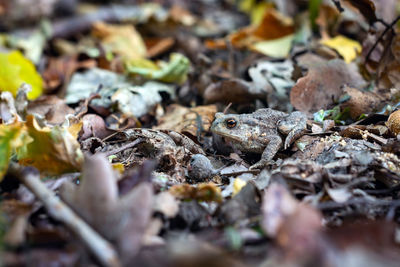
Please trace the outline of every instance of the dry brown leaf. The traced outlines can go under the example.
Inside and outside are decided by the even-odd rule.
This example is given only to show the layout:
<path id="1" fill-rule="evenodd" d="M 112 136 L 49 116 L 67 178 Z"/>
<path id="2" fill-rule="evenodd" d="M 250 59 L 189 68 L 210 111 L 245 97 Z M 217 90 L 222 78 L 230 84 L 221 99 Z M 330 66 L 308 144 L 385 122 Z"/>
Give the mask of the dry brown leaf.
<path id="1" fill-rule="evenodd" d="M 275 238 L 277 242 L 284 251 L 288 257 L 292 257 L 296 259 L 301 259 L 317 252 L 320 245 L 320 238 L 322 227 L 322 216 L 316 209 L 306 204 L 298 202 L 282 184 L 272 183 L 265 192 L 263 200 L 262 209 L 263 217 L 262 226 L 268 236 Z"/>
<path id="2" fill-rule="evenodd" d="M 167 51 L 172 48 L 172 47 L 175 43 L 174 39 L 170 37 L 165 37 L 167 38 L 146 38 L 145 41 L 146 46 L 147 50 L 147 56 L 150 58 L 155 57 Z"/>
<path id="3" fill-rule="evenodd" d="M 167 108 L 167 112 L 164 116 L 159 119 L 159 124 L 152 128 L 157 129 L 167 129 L 182 133 L 190 136 L 195 138 L 204 131 L 208 131 L 214 118 L 214 115 L 217 111 L 217 107 L 214 105 L 199 106 L 191 108 L 184 107 L 177 104 L 172 104 Z"/>
<path id="4" fill-rule="evenodd" d="M 72 75 L 77 69 L 82 68 L 90 68 L 96 66 L 96 61 L 92 59 L 81 61 L 77 61 L 77 58 L 74 56 L 66 56 L 59 58 L 50 58 L 46 69 L 43 73 L 43 77 L 45 85 L 47 92 L 51 92 L 56 90 L 64 84 L 68 84 Z"/>
<path id="5" fill-rule="evenodd" d="M 264 91 L 258 90 L 253 84 L 240 79 L 232 78 L 232 79 L 220 81 L 220 82 L 210 84 L 205 90 L 203 97 L 206 103 L 214 103 L 218 102 L 225 103 L 247 103 L 255 99 L 260 98 L 265 98 L 268 90 L 268 88 Z"/>
<path id="6" fill-rule="evenodd" d="M 298 80 L 296 84 L 292 89 L 290 95 L 290 99 L 293 106 L 298 110 L 305 112 L 315 112 L 321 109 L 328 109 L 342 95 L 343 91 L 342 86 L 346 85 L 358 88 L 361 88 L 365 83 L 363 79 L 355 67 L 355 65 L 347 64 L 344 61 L 337 59 L 316 65 L 310 68 L 306 76 Z"/>
<path id="7" fill-rule="evenodd" d="M 44 117 L 48 123 L 55 124 L 60 124 L 64 122 L 66 115 L 74 113 L 74 110 L 67 105 L 64 100 L 61 99 L 54 95 L 44 95 L 29 103 L 28 108 L 28 113 L 33 114 L 38 114 Z"/>
<path id="8" fill-rule="evenodd" d="M 230 34 L 227 38 L 232 45 L 236 48 L 252 48 L 257 42 L 273 40 L 285 37 L 293 34 L 295 29 L 294 24 L 292 19 L 283 15 L 276 10 L 272 8 L 267 8 L 260 23 L 258 25 L 245 27 L 241 29 L 234 33 Z M 205 44 L 209 49 L 217 49 L 226 48 L 226 41 L 219 39 L 215 40 L 207 40 Z"/>
<path id="9" fill-rule="evenodd" d="M 153 197 L 152 186 L 148 183 L 141 183 L 128 193 L 120 198 L 118 192 L 116 177 L 108 160 L 101 154 L 86 157 L 83 169 L 83 177 L 79 188 L 70 183 L 64 184 L 60 191 L 62 197 L 71 207 L 100 233 L 109 240 L 115 244 L 123 258 L 127 260 L 134 256 L 140 247 L 142 238 L 152 213 Z"/>
<path id="10" fill-rule="evenodd" d="M 352 119 L 358 119 L 362 114 L 366 114 L 370 113 L 379 109 L 381 104 L 383 104 L 384 98 L 382 95 L 372 92 L 357 90 L 359 89 L 348 87 L 346 86 L 343 90 L 346 94 L 350 96 L 350 99 L 341 105 L 344 108 L 349 108 L 349 113 Z"/>
<path id="11" fill-rule="evenodd" d="M 117 54 L 122 56 L 128 60 L 132 60 L 141 59 L 146 56 L 146 48 L 141 36 L 136 30 L 133 25 L 112 25 L 101 22 L 97 22 L 93 24 L 92 35 L 100 39 L 103 45 L 111 51 Z"/>
<path id="12" fill-rule="evenodd" d="M 214 201 L 218 202 L 222 201 L 221 189 L 213 183 L 205 183 L 201 184 L 198 184 L 197 187 L 187 184 L 181 184 L 172 186 L 169 190 L 171 194 L 179 199 L 194 199 L 200 201 Z"/>

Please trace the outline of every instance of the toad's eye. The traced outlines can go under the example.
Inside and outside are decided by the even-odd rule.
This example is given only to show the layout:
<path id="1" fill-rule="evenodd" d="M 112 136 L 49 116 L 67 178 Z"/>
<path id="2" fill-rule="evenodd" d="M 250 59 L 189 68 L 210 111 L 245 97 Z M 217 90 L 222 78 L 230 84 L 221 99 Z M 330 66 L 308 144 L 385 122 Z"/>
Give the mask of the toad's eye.
<path id="1" fill-rule="evenodd" d="M 231 129 L 235 127 L 237 124 L 236 120 L 234 119 L 227 119 L 226 122 L 226 126 Z"/>

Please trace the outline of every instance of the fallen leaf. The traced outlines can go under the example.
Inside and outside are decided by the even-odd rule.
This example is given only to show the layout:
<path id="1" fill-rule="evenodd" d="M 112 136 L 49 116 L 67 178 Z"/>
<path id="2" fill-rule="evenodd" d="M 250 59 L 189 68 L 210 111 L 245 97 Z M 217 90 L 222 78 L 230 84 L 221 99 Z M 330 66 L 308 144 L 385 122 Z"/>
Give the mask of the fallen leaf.
<path id="1" fill-rule="evenodd" d="M 360 12 L 369 23 L 372 24 L 377 21 L 377 19 L 375 11 L 376 10 L 374 2 L 370 0 L 346 0 L 349 2 L 360 11 Z"/>
<path id="2" fill-rule="evenodd" d="M 302 260 L 306 258 L 315 256 L 315 254 L 320 252 L 322 229 L 322 216 L 316 209 L 304 203 L 299 203 L 289 192 L 283 185 L 276 183 L 272 183 L 265 192 L 262 205 L 262 212 L 263 216 L 262 227 L 270 237 L 275 238 L 280 247 L 283 249 L 287 256 L 293 259 Z"/>
<path id="3" fill-rule="evenodd" d="M 0 91 L 10 91 L 15 97 L 19 88 L 24 82 L 32 86 L 32 90 L 28 94 L 28 99 L 34 99 L 41 95 L 43 82 L 41 76 L 37 72 L 34 65 L 27 59 L 18 51 L 14 51 L 7 53 L 0 53 L 0 65 L 2 66 L 0 69 Z"/>
<path id="4" fill-rule="evenodd" d="M 27 142 L 26 136 L 22 127 L 22 123 L 15 123 L 10 125 L 0 124 L 0 181 L 2 180 L 8 168 L 9 163 L 11 156 L 15 149 L 15 148 L 19 147 L 23 145 L 24 141 Z"/>
<path id="5" fill-rule="evenodd" d="M 174 185 L 168 190 L 171 194 L 179 199 L 185 199 L 203 201 L 211 201 L 222 202 L 221 189 L 213 183 L 202 183 L 194 186 L 187 184 Z"/>
<path id="6" fill-rule="evenodd" d="M 292 46 L 292 43 L 294 39 L 294 35 L 292 34 L 284 37 L 267 41 L 263 41 L 257 42 L 251 45 L 250 48 L 255 51 L 268 56 L 276 58 L 284 58 L 288 56 Z"/>
<path id="7" fill-rule="evenodd" d="M 146 43 L 147 51 L 147 56 L 150 58 L 155 57 L 169 50 L 175 43 L 174 39 L 169 37 L 165 38 L 146 38 L 145 43 Z"/>
<path id="8" fill-rule="evenodd" d="M 378 93 L 360 90 L 346 86 L 345 86 L 343 90 L 345 94 L 349 96 L 350 98 L 340 106 L 343 108 L 348 108 L 351 118 L 355 120 L 359 118 L 363 114 L 368 114 L 380 109 L 385 100 L 385 98 L 382 94 L 378 94 Z"/>
<path id="9" fill-rule="evenodd" d="M 232 45 L 236 48 L 242 49 L 243 48 L 248 48 L 272 57 L 286 57 L 291 47 L 292 42 L 294 38 L 294 33 L 295 27 L 292 19 L 283 15 L 273 8 L 270 7 L 263 10 L 262 20 L 256 25 L 252 25 L 241 29 L 234 33 L 230 34 L 227 38 Z M 226 43 L 216 40 L 212 41 L 208 40 L 206 44 L 208 48 L 226 48 Z"/>
<path id="10" fill-rule="evenodd" d="M 45 173 L 52 174 L 60 174 L 66 172 L 73 172 L 80 169 L 83 158 L 82 153 L 80 149 L 80 145 L 77 141 L 77 135 L 73 136 L 68 130 L 68 128 L 57 126 L 52 127 L 54 128 L 45 127 L 41 128 L 33 115 L 27 115 L 27 121 L 24 126 L 27 135 L 29 136 L 30 142 L 25 142 L 23 145 L 16 148 L 17 156 L 19 163 L 36 167 L 36 168 Z"/>
<path id="11" fill-rule="evenodd" d="M 159 61 L 157 64 L 150 67 L 146 67 L 136 66 L 134 61 L 128 63 L 127 69 L 128 73 L 133 74 L 140 75 L 147 79 L 152 79 L 170 83 L 176 83 L 181 84 L 186 81 L 189 67 L 190 63 L 189 59 L 181 54 L 177 53 L 171 53 L 169 62 Z"/>
<path id="12" fill-rule="evenodd" d="M 339 35 L 335 37 L 330 39 L 323 39 L 320 43 L 336 50 L 343 58 L 346 63 L 349 63 L 353 61 L 361 51 L 362 48 L 359 42 L 353 40 L 341 35 Z"/>
<path id="13" fill-rule="evenodd" d="M 44 117 L 48 123 L 53 124 L 59 124 L 63 123 L 66 119 L 66 115 L 74 113 L 74 110 L 67 105 L 65 101 L 54 95 L 44 95 L 29 103 L 28 108 L 28 114 L 36 114 L 40 115 Z"/>
<path id="14" fill-rule="evenodd" d="M 100 39 L 102 43 L 106 50 L 122 56 L 127 60 L 133 60 L 140 59 L 145 57 L 147 53 L 145 44 L 140 35 L 136 30 L 133 25 L 114 25 L 108 24 L 101 22 L 97 22 L 93 24 L 92 35 Z"/>
<path id="15" fill-rule="evenodd" d="M 11 124 L 18 120 L 19 120 L 19 116 L 17 112 L 16 106 L 13 95 L 9 92 L 5 91 L 7 92 L 1 92 L 0 95 L 0 118 L 2 123 L 5 124 Z"/>
<path id="16" fill-rule="evenodd" d="M 136 254 L 141 246 L 143 235 L 151 217 L 153 201 L 153 194 L 151 184 L 146 182 L 139 184 L 122 197 L 118 196 L 117 180 L 110 164 L 106 158 L 100 154 L 96 154 L 85 158 L 82 181 L 79 187 L 71 183 L 65 183 L 60 190 L 61 197 L 80 215 L 102 235 L 115 244 L 123 260 L 127 261 L 133 258 Z"/>
<path id="17" fill-rule="evenodd" d="M 339 59 L 335 59 L 325 63 L 313 65 L 309 70 L 306 76 L 300 78 L 292 89 L 290 95 L 290 100 L 293 106 L 298 110 L 304 112 L 315 112 L 322 109 L 328 109 L 342 95 L 343 91 L 342 86 L 346 85 L 357 88 L 361 88 L 365 83 L 363 79 L 357 70 L 354 65 L 350 65 Z"/>
<path id="18" fill-rule="evenodd" d="M 166 93 L 171 99 L 175 99 L 175 91 L 173 85 L 164 84 L 152 81 L 149 81 L 140 86 L 127 86 L 119 88 L 112 94 L 111 98 L 112 102 L 116 103 L 118 109 L 126 115 L 129 116 L 139 117 L 147 113 L 159 103 L 162 101 L 161 93 Z"/>
<path id="19" fill-rule="evenodd" d="M 152 128 L 157 129 L 166 129 L 173 130 L 177 132 L 183 133 L 192 137 L 195 138 L 204 131 L 206 132 L 210 130 L 209 129 L 214 118 L 214 115 L 217 111 L 217 107 L 214 105 L 199 106 L 191 108 L 187 108 L 176 104 L 172 104 L 167 108 L 167 112 L 164 116 L 159 119 L 159 124 Z"/>
<path id="20" fill-rule="evenodd" d="M 100 85 L 104 88 L 110 89 L 111 88 L 118 88 L 124 86 L 128 86 L 131 84 L 126 81 L 125 77 L 114 72 L 96 68 L 92 68 L 82 73 L 75 73 L 72 77 L 70 82 L 67 88 L 66 93 L 65 100 L 67 104 L 71 104 L 76 103 L 84 99 L 88 99 L 90 95 L 98 90 Z M 111 101 L 105 97 L 103 97 L 102 102 L 102 106 L 107 106 L 111 104 Z M 99 104 L 100 100 L 96 102 Z"/>
<path id="21" fill-rule="evenodd" d="M 210 84 L 205 90 L 203 96 L 206 103 L 214 103 L 218 102 L 225 103 L 247 103 L 255 99 L 261 98 L 265 98 L 266 95 L 271 86 L 267 85 L 263 88 L 254 87 L 254 84 L 237 78 L 234 78 Z"/>
<path id="22" fill-rule="evenodd" d="M 246 181 L 241 180 L 243 179 L 237 178 L 236 178 L 233 183 L 233 191 L 232 196 L 234 196 L 239 193 L 242 188 L 246 185 Z"/>
<path id="23" fill-rule="evenodd" d="M 265 12 L 261 21 L 254 30 L 253 35 L 263 40 L 271 40 L 281 38 L 285 36 L 290 35 L 294 33 L 294 24 L 292 19 L 283 15 L 273 8 L 268 8 Z"/>

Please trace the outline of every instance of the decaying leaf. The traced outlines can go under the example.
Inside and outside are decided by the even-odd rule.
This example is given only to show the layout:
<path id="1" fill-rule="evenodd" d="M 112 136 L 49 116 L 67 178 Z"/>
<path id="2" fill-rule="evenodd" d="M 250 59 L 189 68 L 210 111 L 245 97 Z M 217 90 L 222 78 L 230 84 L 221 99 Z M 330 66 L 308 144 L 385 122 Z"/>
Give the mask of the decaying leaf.
<path id="1" fill-rule="evenodd" d="M 319 247 L 321 244 L 322 216 L 317 210 L 306 204 L 300 203 L 295 199 L 291 195 L 283 185 L 276 183 L 272 183 L 265 192 L 262 207 L 263 219 L 262 226 L 268 236 L 274 237 L 278 243 L 288 256 L 299 260 L 304 260 L 304 258 L 312 257 L 320 251 Z"/>
<path id="2" fill-rule="evenodd" d="M 247 48 L 272 57 L 286 57 L 290 50 L 294 36 L 294 25 L 292 19 L 284 16 L 273 8 L 264 8 L 262 18 L 257 25 L 250 26 L 243 28 L 236 32 L 229 35 L 227 38 L 232 45 L 237 48 Z M 210 41 L 205 44 L 210 48 L 221 48 L 227 45 L 223 42 L 214 41 Z"/>
<path id="3" fill-rule="evenodd" d="M 102 43 L 106 50 L 122 56 L 127 60 L 134 60 L 144 58 L 146 55 L 146 47 L 140 35 L 136 30 L 133 25 L 112 25 L 101 22 L 97 22 L 93 24 L 92 35 L 100 39 Z"/>
<path id="4" fill-rule="evenodd" d="M 293 106 L 297 109 L 304 112 L 315 112 L 321 109 L 327 109 L 343 94 L 342 86 L 345 85 L 351 86 L 357 88 L 361 88 L 365 83 L 358 71 L 356 70 L 354 65 L 347 64 L 341 60 L 335 59 L 322 64 L 311 66 L 306 76 L 300 78 L 292 89 L 290 95 L 290 100 Z"/>
<path id="5" fill-rule="evenodd" d="M 35 66 L 18 51 L 14 51 L 7 53 L 0 53 L 0 65 L 2 66 L 0 69 L 0 91 L 10 91 L 15 97 L 18 89 L 24 82 L 32 86 L 32 90 L 28 94 L 28 99 L 34 99 L 41 95 L 42 91 L 43 82 L 41 77 L 36 71 Z"/>
<path id="6" fill-rule="evenodd" d="M 40 115 L 44 117 L 48 123 L 53 124 L 60 124 L 65 121 L 68 114 L 73 114 L 74 110 L 67 105 L 66 105 L 65 101 L 54 95 L 46 95 L 40 97 L 34 101 L 30 102 L 28 106 L 28 114 L 35 114 Z"/>
<path id="7" fill-rule="evenodd" d="M 175 93 L 173 85 L 164 84 L 152 81 L 149 81 L 144 84 L 140 86 L 127 86 L 119 88 L 112 94 L 111 99 L 112 102 L 117 103 L 117 106 L 120 111 L 129 116 L 139 117 L 145 114 L 151 110 L 156 104 L 162 101 L 161 93 L 166 93 L 171 99 L 175 99 Z"/>
<path id="8" fill-rule="evenodd" d="M 208 131 L 214 118 L 214 115 L 217 111 L 217 107 L 214 105 L 200 106 L 192 108 L 188 108 L 175 104 L 171 104 L 167 110 L 167 114 L 159 119 L 159 124 L 153 129 L 168 129 L 176 131 L 182 133 L 191 135 L 192 137 L 196 137 L 204 131 Z"/>
<path id="9" fill-rule="evenodd" d="M 80 169 L 83 158 L 79 143 L 77 141 L 77 135 L 72 135 L 68 129 L 60 126 L 54 126 L 53 128 L 45 127 L 40 127 L 38 123 L 32 115 L 28 115 L 25 130 L 31 141 L 16 149 L 18 159 L 20 164 L 33 166 L 42 171 L 51 174 L 58 174 L 66 172 L 73 172 Z"/>
<path id="10" fill-rule="evenodd" d="M 357 119 L 363 114 L 369 114 L 374 111 L 379 110 L 385 97 L 384 95 L 373 92 L 365 91 L 345 86 L 342 91 L 350 98 L 342 104 L 342 108 L 349 108 L 349 113 L 352 119 Z"/>
<path id="11" fill-rule="evenodd" d="M 61 197 L 79 214 L 100 233 L 116 245 L 121 256 L 126 261 L 134 257 L 141 245 L 142 238 L 152 213 L 153 197 L 152 186 L 148 183 L 141 183 L 128 193 L 121 197 L 118 196 L 118 189 L 115 175 L 110 164 L 104 156 L 100 154 L 86 157 L 83 169 L 83 176 L 81 185 L 78 187 L 70 183 L 65 185 L 61 189 Z"/>
<path id="12" fill-rule="evenodd" d="M 113 72 L 100 69 L 93 68 L 83 73 L 75 73 L 67 89 L 66 99 L 66 103 L 75 103 L 89 97 L 91 93 L 98 92 L 101 97 L 100 99 L 95 99 L 91 101 L 92 105 L 106 108 L 110 108 L 114 102 L 118 110 L 124 113 L 129 117 L 133 116 L 138 117 L 143 115 L 150 111 L 156 104 L 162 101 L 161 93 L 167 93 L 171 100 L 175 98 L 175 93 L 174 86 L 153 81 L 149 81 L 141 85 L 135 85 L 124 76 Z"/>
<path id="13" fill-rule="evenodd" d="M 169 191 L 171 194 L 179 199 L 186 199 L 202 201 L 214 201 L 218 202 L 222 201 L 221 193 L 221 189 L 213 183 L 202 183 L 195 187 L 188 184 L 175 185 L 171 187 Z"/>
<path id="14" fill-rule="evenodd" d="M 225 80 L 215 83 L 209 85 L 206 89 L 203 95 L 206 103 L 213 103 L 218 102 L 227 103 L 231 102 L 236 103 L 246 103 L 252 100 L 259 98 L 265 97 L 266 92 L 269 88 L 256 88 L 253 84 L 243 80 L 239 79 L 228 79 L 230 80 Z"/>

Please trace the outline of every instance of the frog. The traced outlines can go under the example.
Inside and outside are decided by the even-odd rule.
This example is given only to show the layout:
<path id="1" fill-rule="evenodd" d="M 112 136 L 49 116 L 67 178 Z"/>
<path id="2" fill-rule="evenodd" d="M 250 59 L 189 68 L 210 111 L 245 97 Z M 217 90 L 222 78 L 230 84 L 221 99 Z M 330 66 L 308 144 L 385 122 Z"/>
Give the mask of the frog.
<path id="1" fill-rule="evenodd" d="M 249 114 L 226 114 L 219 112 L 215 114 L 215 118 L 210 128 L 211 132 L 219 136 L 223 137 L 226 142 L 231 146 L 234 151 L 248 152 L 261 154 L 261 159 L 248 169 L 260 169 L 272 163 L 274 157 L 279 150 L 289 148 L 294 141 L 304 134 L 307 128 L 307 115 L 299 111 L 288 113 L 268 108 L 263 108 Z"/>

